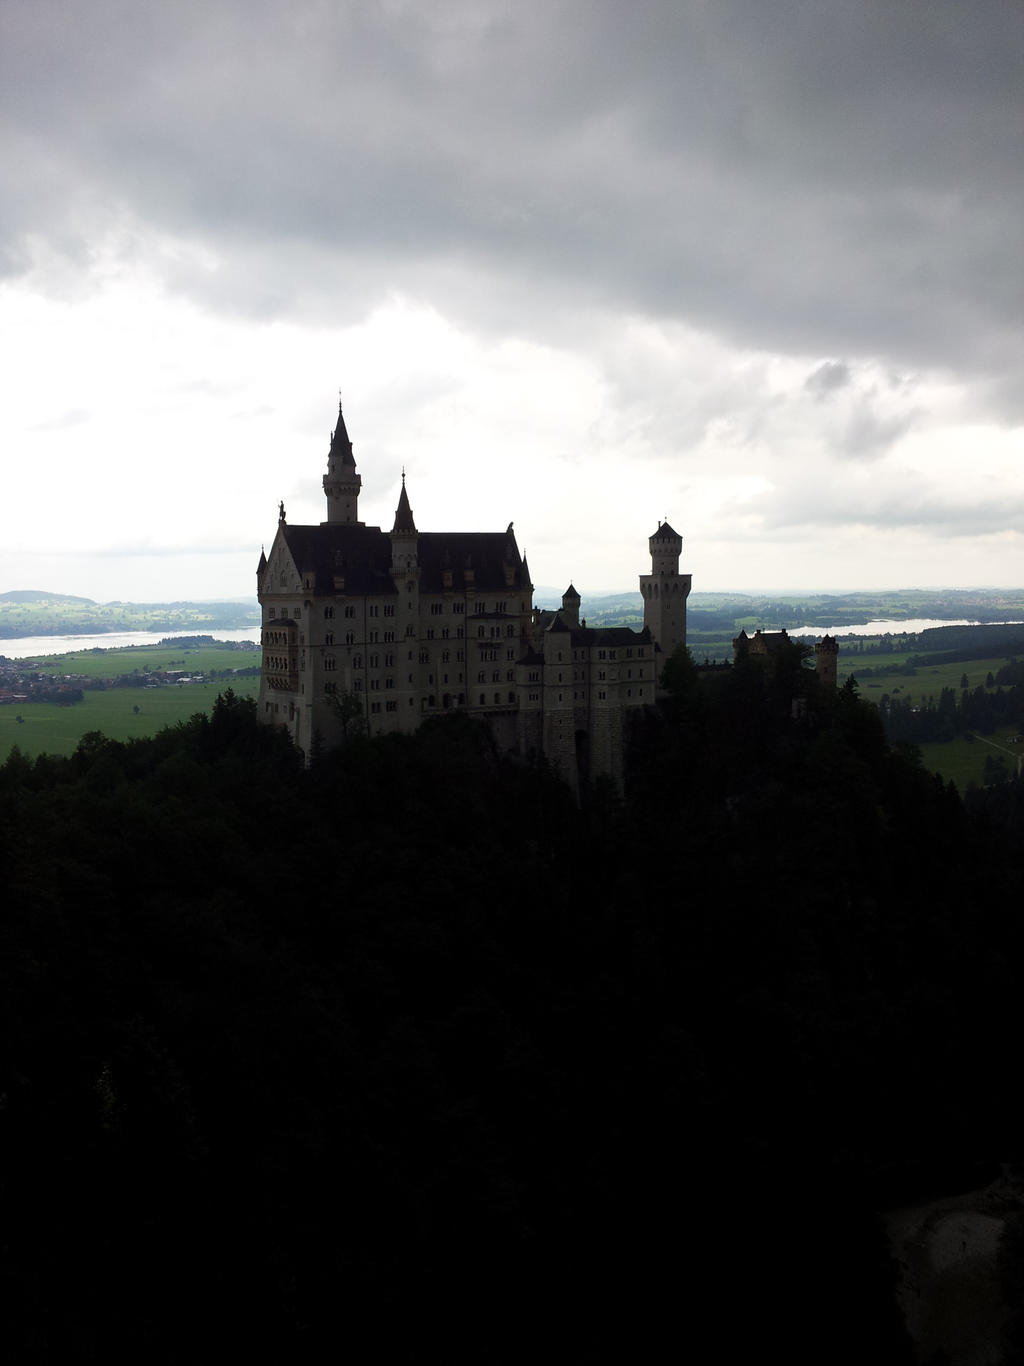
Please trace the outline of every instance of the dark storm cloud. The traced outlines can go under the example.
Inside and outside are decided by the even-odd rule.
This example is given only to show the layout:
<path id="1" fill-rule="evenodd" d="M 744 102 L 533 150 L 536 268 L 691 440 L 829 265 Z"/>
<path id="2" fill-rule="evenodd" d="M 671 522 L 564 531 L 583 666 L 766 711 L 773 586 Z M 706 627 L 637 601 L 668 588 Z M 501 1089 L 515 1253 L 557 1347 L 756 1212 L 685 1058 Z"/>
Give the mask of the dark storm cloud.
<path id="1" fill-rule="evenodd" d="M 477 1 L 423 4 L 220 3 L 149 6 L 111 0 L 12 0 L 0 15 L 6 163 L 0 264 L 16 274 L 37 242 L 87 268 L 102 237 L 116 230 L 123 251 L 142 250 L 153 231 L 185 244 L 162 262 L 168 283 L 219 309 L 351 319 L 390 287 L 429 298 L 478 325 L 536 334 L 582 306 L 686 321 L 748 347 L 949 367 L 986 383 L 992 403 L 1019 404 L 1022 230 L 1019 158 L 1024 80 L 1024 9 L 1005 0 L 879 0 L 822 6 L 805 0 L 679 0 L 623 6 L 616 0 L 566 0 L 547 6 Z"/>

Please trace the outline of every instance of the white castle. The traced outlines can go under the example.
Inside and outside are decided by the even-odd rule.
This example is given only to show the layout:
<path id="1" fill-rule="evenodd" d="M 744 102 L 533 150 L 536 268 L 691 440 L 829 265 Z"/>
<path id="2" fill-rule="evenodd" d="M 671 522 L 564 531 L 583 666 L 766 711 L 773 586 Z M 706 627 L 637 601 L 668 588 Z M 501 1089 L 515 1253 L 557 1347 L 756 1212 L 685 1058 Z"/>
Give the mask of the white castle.
<path id="1" fill-rule="evenodd" d="M 262 675 L 258 714 L 263 723 L 285 725 L 306 756 L 342 742 L 353 721 L 361 720 L 371 735 L 413 731 L 428 717 L 463 710 L 488 722 L 500 747 L 523 756 L 545 754 L 574 788 L 600 773 L 620 780 L 630 711 L 654 703 L 665 658 L 686 641 L 686 604 L 692 576 L 678 573 L 683 539 L 664 521 L 650 538 L 651 572 L 640 577 L 645 627 L 594 629 L 579 620 L 580 596 L 570 584 L 559 611 L 536 611 L 529 568 L 517 545 L 512 525 L 499 532 L 419 532 L 403 478 L 391 531 L 366 525 L 357 518 L 361 483 L 340 405 L 323 482 L 328 519 L 318 525 L 290 525 L 282 505 L 270 555 L 260 555 L 257 593 L 262 610 Z"/>

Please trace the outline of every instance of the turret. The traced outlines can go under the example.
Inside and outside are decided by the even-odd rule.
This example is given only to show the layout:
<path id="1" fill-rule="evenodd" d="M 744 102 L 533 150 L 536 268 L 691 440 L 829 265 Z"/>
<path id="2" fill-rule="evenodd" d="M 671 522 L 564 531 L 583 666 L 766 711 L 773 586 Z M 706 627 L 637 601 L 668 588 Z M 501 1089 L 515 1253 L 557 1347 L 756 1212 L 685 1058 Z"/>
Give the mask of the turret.
<path id="1" fill-rule="evenodd" d="M 562 596 L 562 610 L 561 614 L 567 624 L 573 628 L 579 628 L 580 595 L 571 583 Z"/>
<path id="2" fill-rule="evenodd" d="M 392 529 L 389 534 L 392 547 L 392 575 L 405 574 L 415 571 L 418 561 L 418 535 L 405 484 L 405 475 L 403 470 L 401 490 Z"/>
<path id="3" fill-rule="evenodd" d="M 363 525 L 358 520 L 358 501 L 362 480 L 356 469 L 351 442 L 348 435 L 339 401 L 337 424 L 331 436 L 328 460 L 328 470 L 323 479 L 324 492 L 327 499 L 327 524 L 344 524 Z"/>

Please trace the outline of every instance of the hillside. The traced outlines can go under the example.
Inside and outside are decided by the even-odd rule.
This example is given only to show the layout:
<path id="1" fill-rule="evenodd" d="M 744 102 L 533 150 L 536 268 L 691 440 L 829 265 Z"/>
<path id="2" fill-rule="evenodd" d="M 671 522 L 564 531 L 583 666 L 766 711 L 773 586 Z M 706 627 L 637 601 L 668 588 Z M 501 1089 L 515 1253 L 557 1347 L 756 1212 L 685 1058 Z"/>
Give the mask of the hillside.
<path id="1" fill-rule="evenodd" d="M 175 601 L 164 603 L 137 603 L 122 601 L 99 603 L 87 598 L 24 590 L 0 594 L 0 640 L 26 636 L 120 633 L 136 630 L 157 631 L 178 631 L 194 629 L 200 631 L 242 629 L 260 624 L 259 608 L 255 602 L 201 602 Z"/>
<path id="2" fill-rule="evenodd" d="M 703 680 L 684 668 L 634 737 L 625 794 L 598 785 L 581 811 L 546 766 L 517 764 L 496 753 L 486 730 L 460 715 L 426 724 L 417 735 L 354 741 L 305 772 L 282 732 L 256 726 L 254 705 L 227 695 L 209 716 L 127 745 L 88 735 L 70 760 L 10 758 L 0 770 L 0 834 L 4 867 L 2 998 L 9 1003 L 8 1161 L 19 1177 L 2 1191 L 0 1269 L 10 1292 L 5 1337 L 17 1361 L 322 1359 L 343 1342 L 353 1360 L 423 1361 L 422 1344 L 443 1342 L 446 1362 L 515 1363 L 535 1356 L 595 1362 L 657 1359 L 667 1339 L 700 1353 L 710 1323 L 728 1356 L 755 1361 L 776 1341 L 789 1362 L 913 1362 L 896 1307 L 896 1278 L 877 1212 L 990 1181 L 994 1158 L 1023 1158 L 1017 1089 L 1024 785 L 1007 783 L 966 803 L 885 744 L 875 710 L 798 672 L 771 685 L 747 668 Z M 987 1294 L 1014 1312 L 1017 1262 L 991 1264 Z M 1007 1198 L 998 1216 L 1014 1234 L 1021 1211 Z M 792 688 L 808 703 L 803 721 L 793 721 Z"/>

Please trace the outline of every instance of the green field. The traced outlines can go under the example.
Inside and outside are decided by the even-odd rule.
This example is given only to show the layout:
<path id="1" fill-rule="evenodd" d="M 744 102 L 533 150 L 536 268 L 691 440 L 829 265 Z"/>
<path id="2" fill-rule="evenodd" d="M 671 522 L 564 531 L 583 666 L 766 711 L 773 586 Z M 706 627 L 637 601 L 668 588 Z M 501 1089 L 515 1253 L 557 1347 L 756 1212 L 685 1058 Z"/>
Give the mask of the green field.
<path id="1" fill-rule="evenodd" d="M 259 667 L 261 656 L 259 650 L 244 651 L 218 646 L 183 647 L 179 644 L 167 645 L 143 645 L 112 649 L 95 649 L 54 655 L 42 654 L 24 662 L 27 671 L 61 674 L 77 674 L 92 678 L 108 678 L 150 671 L 183 670 L 193 673 Z"/>
<path id="2" fill-rule="evenodd" d="M 963 675 L 968 678 L 968 690 L 973 691 L 978 685 L 984 685 L 989 672 L 995 675 L 1002 666 L 1008 662 L 1006 657 L 1001 657 L 918 668 L 915 673 L 905 672 L 870 678 L 862 677 L 855 666 L 846 668 L 845 674 L 853 673 L 857 678 L 861 693 L 869 700 L 876 700 L 884 693 L 908 696 L 923 704 L 932 696 L 937 702 L 943 688 L 951 688 L 959 694 Z M 881 665 L 902 662 L 900 657 L 877 656 Z M 844 674 L 842 656 L 840 652 L 840 677 Z"/>
<path id="3" fill-rule="evenodd" d="M 1024 758 L 1024 744 L 1010 744 L 1009 739 L 1016 732 L 1004 727 L 985 737 L 978 736 L 973 742 L 964 737 L 951 741 L 920 744 L 920 749 L 924 765 L 929 771 L 939 773 L 945 781 L 953 780 L 962 793 L 970 783 L 983 785 L 984 762 L 988 755 L 1005 759 L 1011 777 L 1016 773 L 1015 759 Z"/>
<path id="4" fill-rule="evenodd" d="M 209 712 L 218 694 L 231 687 L 237 696 L 258 696 L 259 678 L 203 684 L 113 689 L 85 692 L 84 701 L 71 706 L 42 703 L 25 703 L 0 706 L 0 756 L 5 758 L 14 744 L 31 757 L 44 753 L 67 756 L 74 752 L 82 736 L 91 731 L 101 731 L 110 738 L 120 740 L 151 736 L 165 726 L 173 726 L 199 712 Z"/>

